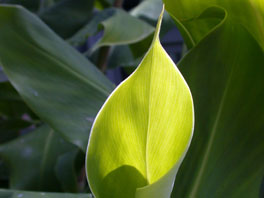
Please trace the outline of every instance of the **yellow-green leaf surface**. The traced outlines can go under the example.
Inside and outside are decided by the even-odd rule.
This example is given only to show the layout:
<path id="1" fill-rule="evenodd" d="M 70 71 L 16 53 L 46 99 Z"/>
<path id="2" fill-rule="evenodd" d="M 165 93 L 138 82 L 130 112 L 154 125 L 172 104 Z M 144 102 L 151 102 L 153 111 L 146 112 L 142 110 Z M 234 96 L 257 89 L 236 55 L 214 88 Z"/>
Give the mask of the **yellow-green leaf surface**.
<path id="1" fill-rule="evenodd" d="M 174 179 L 181 162 L 189 146 L 193 131 L 194 121 L 194 114 L 192 98 L 189 88 L 179 71 L 173 62 L 162 47 L 159 40 L 159 34 L 162 17 L 161 13 L 157 26 L 153 41 L 150 48 L 136 71 L 122 83 L 116 89 L 107 100 L 99 112 L 93 125 L 89 142 L 86 162 L 88 182 L 93 193 L 97 198 L 135 198 L 165 198 L 170 196 Z"/>

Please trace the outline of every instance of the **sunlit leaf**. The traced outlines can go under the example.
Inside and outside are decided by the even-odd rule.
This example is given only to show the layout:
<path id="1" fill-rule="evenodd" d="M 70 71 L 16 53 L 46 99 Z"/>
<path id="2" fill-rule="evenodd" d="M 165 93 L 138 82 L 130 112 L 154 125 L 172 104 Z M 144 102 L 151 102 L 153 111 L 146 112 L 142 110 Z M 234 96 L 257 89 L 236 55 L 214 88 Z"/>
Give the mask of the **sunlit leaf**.
<path id="1" fill-rule="evenodd" d="M 87 143 L 90 128 L 96 114 L 114 86 L 95 66 L 74 49 L 56 35 L 38 18 L 21 7 L 17 6 L 0 6 L 0 61 L 2 66 L 10 81 L 25 101 L 40 118 L 45 121 L 57 131 L 61 133 L 64 138 L 85 150 Z"/>
<path id="2" fill-rule="evenodd" d="M 107 197 L 140 198 L 165 198 L 170 196 L 173 182 L 179 167 L 191 140 L 194 122 L 192 98 L 188 86 L 173 62 L 162 47 L 159 41 L 159 34 L 162 17 L 161 13 L 153 41 L 149 50 L 137 70 L 114 91 L 104 104 L 97 116 L 93 126 L 88 147 L 87 158 L 87 168 L 88 180 L 92 191 L 96 197 L 101 198 Z"/>

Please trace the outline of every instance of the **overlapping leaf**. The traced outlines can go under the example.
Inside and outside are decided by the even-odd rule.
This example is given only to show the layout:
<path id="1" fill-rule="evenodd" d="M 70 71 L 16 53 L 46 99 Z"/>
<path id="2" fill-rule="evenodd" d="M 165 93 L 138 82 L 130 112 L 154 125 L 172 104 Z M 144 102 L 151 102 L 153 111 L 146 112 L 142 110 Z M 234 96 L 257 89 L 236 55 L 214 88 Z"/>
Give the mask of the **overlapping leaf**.
<path id="1" fill-rule="evenodd" d="M 21 7 L 17 6 L 0 6 L 0 60 L 5 72 L 8 76 L 11 82 L 27 103 L 41 119 L 45 121 L 62 134 L 64 138 L 85 150 L 88 138 L 89 131 L 94 118 L 106 98 L 113 88 L 111 82 L 101 73 L 86 59 L 74 49 L 57 36 L 42 22 L 38 18 Z"/>
<path id="2" fill-rule="evenodd" d="M 102 46 L 121 45 L 134 43 L 139 41 L 145 38 L 151 34 L 154 30 L 154 28 L 150 25 L 141 20 L 134 17 L 124 11 L 120 9 L 115 9 L 115 11 L 114 15 L 110 18 L 102 22 L 102 24 L 104 28 L 104 34 L 101 40 L 95 45 L 93 50 L 94 50 Z M 124 24 L 128 24 L 125 27 Z"/>
<path id="3" fill-rule="evenodd" d="M 244 28 L 252 34 L 252 35 L 262 47 L 264 50 L 264 2 L 261 0 L 235 0 L 231 1 L 213 0 L 203 0 L 199 1 L 185 0 L 176 1 L 170 0 L 163 0 L 168 11 L 175 19 L 177 24 L 189 47 L 192 47 L 196 44 L 218 24 L 220 23 L 225 15 L 226 14 L 227 20 L 235 23 L 242 24 Z M 222 8 L 226 13 L 224 13 L 217 8 Z"/>
<path id="4" fill-rule="evenodd" d="M 174 179 L 192 137 L 193 125 L 193 107 L 191 94 L 187 85 L 177 68 L 162 47 L 159 41 L 159 33 L 162 16 L 161 14 L 152 44 L 150 48 L 137 70 L 114 91 L 108 99 L 98 114 L 93 126 L 88 147 L 87 158 L 87 168 L 88 180 L 93 193 L 98 198 L 104 197 L 143 198 L 150 197 L 165 198 L 170 196 Z"/>

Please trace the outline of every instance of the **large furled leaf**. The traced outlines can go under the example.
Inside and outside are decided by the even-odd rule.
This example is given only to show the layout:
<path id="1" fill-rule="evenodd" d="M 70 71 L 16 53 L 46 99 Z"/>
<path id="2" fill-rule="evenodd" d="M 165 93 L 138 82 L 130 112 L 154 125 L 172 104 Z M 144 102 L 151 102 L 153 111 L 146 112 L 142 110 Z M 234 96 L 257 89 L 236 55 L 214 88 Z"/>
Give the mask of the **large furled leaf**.
<path id="1" fill-rule="evenodd" d="M 21 7 L 17 6 L 0 6 L 0 61 L 3 68 L 9 79 L 16 89 L 27 103 L 41 119 L 47 122 L 53 128 L 58 131 L 69 141 L 77 145 L 85 151 L 89 132 L 94 117 L 113 88 L 112 83 L 87 60 L 83 56 L 57 36 L 42 22 L 36 17 Z"/>
<path id="2" fill-rule="evenodd" d="M 179 66 L 191 88 L 196 109 L 196 127 L 192 144 L 175 181 L 175 186 L 172 197 L 235 197 L 263 197 L 264 159 L 264 148 L 263 144 L 264 136 L 264 115 L 263 111 L 264 105 L 263 82 L 264 64 L 263 37 L 259 36 L 263 30 L 263 1 L 252 0 L 230 1 L 210 1 L 206 0 L 194 1 L 183 0 L 177 1 L 164 0 L 166 7 L 175 18 L 178 24 L 183 24 L 185 30 L 194 41 L 194 46 L 179 64 Z M 189 42 L 186 36 L 184 41 Z"/>
<path id="3" fill-rule="evenodd" d="M 37 192 L 32 192 L 22 191 L 10 190 L 0 189 L 0 197 L 3 198 L 92 198 L 92 196 L 88 194 L 78 194 L 60 193 L 55 193 Z"/>
<path id="4" fill-rule="evenodd" d="M 170 196 L 172 186 L 175 176 L 191 140 L 194 122 L 193 111 L 192 96 L 186 83 L 175 65 L 163 49 L 159 41 L 159 33 L 162 16 L 161 14 L 153 41 L 150 48 L 137 70 L 114 91 L 104 104 L 97 116 L 92 129 L 88 147 L 86 163 L 87 167 L 88 180 L 92 191 L 97 198 L 111 197 L 115 198 L 119 197 L 128 198 L 144 198 L 148 197 L 157 198 L 165 198 Z"/>
<path id="5" fill-rule="evenodd" d="M 55 166 L 59 157 L 77 148 L 65 141 L 60 137 L 58 133 L 55 133 L 53 129 L 45 125 L 33 131 L 14 140 L 4 144 L 0 144 L 0 156 L 4 161 L 9 169 L 10 175 L 10 187 L 12 188 L 24 190 L 37 190 L 56 191 L 62 187 L 59 182 L 56 175 L 55 170 Z M 67 178 L 67 174 L 65 174 L 66 178 L 63 179 L 67 180 L 72 178 Z"/>
<path id="6" fill-rule="evenodd" d="M 58 34 L 62 37 L 64 38 L 68 38 L 70 37 L 80 29 L 88 21 L 92 14 L 93 8 L 93 4 L 94 0 L 61 0 L 52 6 L 48 8 L 41 11 L 39 15 L 43 21 L 47 24 Z"/>

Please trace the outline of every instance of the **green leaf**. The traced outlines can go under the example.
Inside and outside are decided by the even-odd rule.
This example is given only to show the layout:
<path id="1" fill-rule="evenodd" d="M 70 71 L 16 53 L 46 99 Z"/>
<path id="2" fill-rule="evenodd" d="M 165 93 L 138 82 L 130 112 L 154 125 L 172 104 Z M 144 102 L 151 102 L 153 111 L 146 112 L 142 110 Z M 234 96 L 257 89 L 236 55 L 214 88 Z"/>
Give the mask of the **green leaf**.
<path id="1" fill-rule="evenodd" d="M 115 2 L 115 0 L 95 0 L 95 4 L 102 9 L 110 6 L 113 6 Z"/>
<path id="2" fill-rule="evenodd" d="M 115 12 L 112 17 L 102 22 L 102 24 L 104 28 L 104 34 L 101 40 L 94 46 L 92 51 L 93 51 L 103 46 L 122 45 L 134 43 L 144 39 L 152 33 L 153 33 L 154 29 L 152 26 L 141 20 L 137 18 L 132 16 L 128 13 L 120 9 L 115 9 Z M 120 28 L 125 24 L 126 24 L 126 28 Z"/>
<path id="3" fill-rule="evenodd" d="M 21 7 L 7 6 L 0 6 L 0 61 L 6 74 L 13 85 L 32 110 L 44 121 L 57 131 L 61 133 L 64 138 L 83 149 L 83 152 L 86 148 L 90 128 L 96 114 L 114 86 L 100 71 L 79 53 L 56 35 L 42 22 L 36 17 Z"/>
<path id="4" fill-rule="evenodd" d="M 131 198 L 135 197 L 140 198 L 150 197 L 165 198 L 170 196 L 173 182 L 179 167 L 191 140 L 194 122 L 192 98 L 188 86 L 173 62 L 162 47 L 159 41 L 159 34 L 162 17 L 161 13 L 153 41 L 150 48 L 137 70 L 114 91 L 104 104 L 97 116 L 93 126 L 89 142 L 86 162 L 87 166 L 88 181 L 92 191 L 96 197 L 118 197 Z"/>
<path id="5" fill-rule="evenodd" d="M 78 154 L 78 149 L 74 149 L 74 150 L 68 152 L 58 157 L 55 167 L 55 169 L 56 175 L 62 186 L 62 189 L 66 192 L 78 192 L 78 184 L 76 172 L 75 168 L 75 164 L 76 158 Z"/>
<path id="6" fill-rule="evenodd" d="M 241 24 L 257 41 L 261 46 L 263 50 L 264 48 L 264 1 L 260 0 L 235 0 L 231 1 L 213 0 L 198 0 L 200 1 L 184 0 L 175 1 L 173 0 L 162 0 L 165 4 L 166 9 L 174 18 L 186 42 L 190 48 L 196 44 L 213 29 L 216 25 L 220 23 L 225 15 L 218 9 L 213 9 L 218 7 L 224 9 L 227 15 L 227 18 L 235 23 Z M 209 8 L 211 8 L 206 14 L 202 15 L 203 12 Z"/>
<path id="7" fill-rule="evenodd" d="M 22 136 L 12 141 L 7 143 L 0 146 L 0 156 L 8 166 L 10 174 L 10 187 L 13 188 L 23 190 L 37 190 L 56 191 L 60 189 L 60 185 L 56 177 L 54 167 L 59 156 L 60 156 L 74 149 L 73 145 L 66 142 L 52 129 L 47 126 L 43 126 L 27 134 Z"/>
<path id="8" fill-rule="evenodd" d="M 30 192 L 24 191 L 8 190 L 0 189 L 0 197 L 7 198 L 92 198 L 92 196 L 88 194 L 78 194 L 60 193 L 55 193 L 37 192 Z"/>
<path id="9" fill-rule="evenodd" d="M 196 109 L 196 127 L 192 144 L 176 179 L 172 197 L 230 197 L 235 198 L 262 197 L 263 193 L 264 159 L 263 134 L 263 104 L 264 98 L 263 91 L 264 87 L 263 78 L 264 49 L 263 40 L 260 36 L 264 22 L 260 23 L 264 18 L 258 16 L 264 16 L 262 1 L 253 0 L 233 1 L 210 1 L 205 0 L 195 1 L 174 1 L 164 0 L 166 7 L 174 16 L 177 23 L 183 24 L 193 41 L 194 46 L 179 64 L 179 66 L 191 88 Z M 184 40 L 188 42 L 188 37 Z"/>
<path id="10" fill-rule="evenodd" d="M 109 69 L 119 67 L 136 67 L 140 62 L 142 58 L 143 57 L 138 58 L 134 58 L 134 56 L 129 46 L 126 45 L 122 46 L 114 46 L 109 55 L 108 66 Z"/>
<path id="11" fill-rule="evenodd" d="M 43 10 L 39 15 L 42 20 L 52 29 L 63 38 L 69 38 L 75 33 L 88 21 L 92 14 L 93 8 L 93 2 L 94 0 L 63 0 L 58 2 L 54 5 L 53 6 Z"/>

